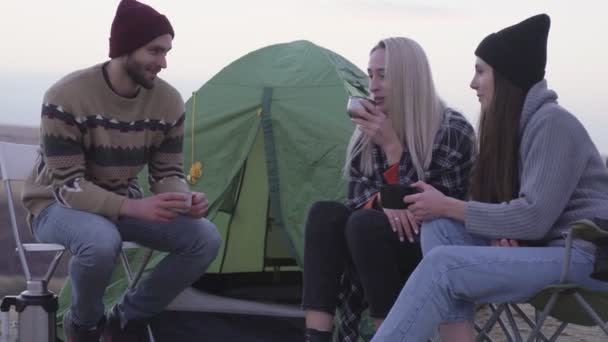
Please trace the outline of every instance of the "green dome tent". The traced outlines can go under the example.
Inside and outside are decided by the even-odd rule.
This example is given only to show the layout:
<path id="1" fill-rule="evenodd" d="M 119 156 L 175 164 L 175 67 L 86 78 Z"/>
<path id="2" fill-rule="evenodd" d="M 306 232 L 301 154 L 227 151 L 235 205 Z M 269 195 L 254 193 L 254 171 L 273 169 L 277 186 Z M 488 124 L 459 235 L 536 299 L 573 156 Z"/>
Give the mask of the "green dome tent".
<path id="1" fill-rule="evenodd" d="M 308 208 L 314 201 L 326 199 L 343 200 L 346 194 L 346 183 L 342 176 L 342 170 L 346 146 L 354 128 L 345 111 L 348 94 L 366 96 L 367 75 L 340 55 L 307 41 L 297 41 L 290 43 L 273 45 L 251 52 L 228 65 L 200 88 L 186 103 L 186 128 L 184 145 L 185 167 L 192 190 L 206 192 L 211 205 L 209 217 L 217 226 L 223 238 L 223 245 L 217 258 L 208 271 L 210 275 L 277 273 L 284 271 L 299 271 L 302 264 L 305 220 Z M 121 296 L 127 283 L 122 269 L 118 267 L 104 299 L 107 306 L 114 304 Z M 67 283 L 60 296 L 61 314 L 69 307 L 70 289 Z M 164 257 L 164 253 L 155 253 L 146 269 L 151 269 Z M 134 267 L 141 258 L 142 252 L 132 254 Z"/>
<path id="2" fill-rule="evenodd" d="M 286 44 L 273 45 L 253 52 L 233 62 L 205 84 L 187 103 L 188 117 L 186 125 L 185 150 L 185 165 L 186 171 L 198 162 L 202 163 L 202 178 L 194 180 L 195 172 L 191 172 L 192 189 L 206 192 L 212 204 L 210 217 L 220 230 L 225 244 L 210 272 L 225 273 L 266 271 L 272 268 L 300 265 L 303 253 L 303 229 L 306 212 L 311 203 L 318 200 L 344 198 L 346 190 L 341 174 L 347 144 L 354 127 L 344 111 L 348 94 L 361 94 L 365 93 L 366 75 L 345 59 L 331 51 L 304 40 Z"/>

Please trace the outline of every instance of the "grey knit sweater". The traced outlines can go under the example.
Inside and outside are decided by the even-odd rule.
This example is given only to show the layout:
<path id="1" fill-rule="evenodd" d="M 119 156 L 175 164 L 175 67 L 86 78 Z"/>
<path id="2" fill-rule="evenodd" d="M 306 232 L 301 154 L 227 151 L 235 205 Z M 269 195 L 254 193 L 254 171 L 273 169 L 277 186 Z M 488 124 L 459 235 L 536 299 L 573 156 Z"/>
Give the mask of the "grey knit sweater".
<path id="1" fill-rule="evenodd" d="M 471 201 L 467 203 L 465 214 L 465 227 L 470 233 L 490 238 L 508 238 L 522 240 L 537 240 L 550 241 L 561 238 L 571 222 L 581 219 L 599 216 L 608 217 L 608 173 L 600 155 L 585 129 L 576 117 L 557 104 L 557 94 L 548 88 L 544 80 L 535 85 L 529 91 L 524 104 L 520 126 L 521 137 L 520 158 L 520 189 L 518 198 L 505 203 L 490 204 Z"/>

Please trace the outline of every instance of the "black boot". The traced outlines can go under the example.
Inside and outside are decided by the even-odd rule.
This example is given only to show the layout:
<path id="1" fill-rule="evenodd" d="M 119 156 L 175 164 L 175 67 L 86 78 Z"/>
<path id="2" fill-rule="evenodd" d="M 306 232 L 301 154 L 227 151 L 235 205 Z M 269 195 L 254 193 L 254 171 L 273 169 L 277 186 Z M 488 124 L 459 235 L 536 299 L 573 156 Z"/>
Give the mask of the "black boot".
<path id="1" fill-rule="evenodd" d="M 104 342 L 148 342 L 148 331 L 146 322 L 142 321 L 130 321 L 126 323 L 124 327 L 122 326 L 119 312 L 115 305 L 108 313 L 106 322 L 102 336 Z"/>
<path id="2" fill-rule="evenodd" d="M 63 320 L 63 327 L 67 342 L 98 342 L 101 334 L 101 330 L 106 319 L 102 317 L 97 326 L 93 328 L 86 328 L 78 326 L 72 321 L 71 316 L 71 312 L 67 311 L 64 315 Z"/>
<path id="3" fill-rule="evenodd" d="M 305 330 L 305 342 L 331 342 L 332 340 L 332 335 L 333 335 L 331 331 L 320 331 L 315 329 L 307 328 Z"/>

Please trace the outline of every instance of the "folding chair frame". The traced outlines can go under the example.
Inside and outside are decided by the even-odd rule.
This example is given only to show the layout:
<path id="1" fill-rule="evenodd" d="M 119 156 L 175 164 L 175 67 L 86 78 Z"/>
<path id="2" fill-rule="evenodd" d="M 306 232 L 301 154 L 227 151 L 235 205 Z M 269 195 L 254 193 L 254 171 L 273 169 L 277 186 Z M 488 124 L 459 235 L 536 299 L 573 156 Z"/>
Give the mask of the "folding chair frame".
<path id="1" fill-rule="evenodd" d="M 549 338 L 541 330 L 542 326 L 550 315 L 560 297 L 566 295 L 572 296 L 594 323 L 608 336 L 608 323 L 603 321 L 602 319 L 588 302 L 579 292 L 580 287 L 576 284 L 566 282 L 570 267 L 574 239 L 594 240 L 582 232 L 590 227 L 594 227 L 596 236 L 604 236 L 608 234 L 603 232 L 596 227 L 594 223 L 588 220 L 582 220 L 575 223 L 568 233 L 566 239 L 564 262 L 559 283 L 544 290 L 551 290 L 551 294 L 547 302 L 542 311 L 535 310 L 535 321 L 531 320 L 516 303 L 504 303 L 497 305 L 491 304 L 493 313 L 483 327 L 476 325 L 476 329 L 478 333 L 477 341 L 492 341 L 488 334 L 498 321 L 509 342 L 513 341 L 522 342 L 523 340 L 513 316 L 512 310 L 516 312 L 532 330 L 526 341 L 531 342 L 537 341 L 550 342 L 556 341 L 569 323 L 567 322 L 562 322 Z M 507 315 L 510 327 L 513 333 L 513 337 L 499 317 L 504 314 Z M 580 226 L 588 226 L 584 229 Z"/>
<path id="2" fill-rule="evenodd" d="M 22 243 L 19 232 L 11 181 L 23 181 L 34 167 L 38 152 L 38 146 L 0 142 L 0 170 L 7 198 L 11 227 L 16 246 L 16 250 L 26 279 L 28 295 L 49 295 L 48 284 L 53 276 L 60 261 L 65 252 L 64 246 L 57 244 L 31 243 Z M 141 277 L 153 253 L 153 249 L 147 249 L 143 261 L 134 275 L 125 251 L 128 249 L 143 248 L 134 242 L 123 242 L 120 257 L 129 281 L 129 289 L 134 288 Z M 45 275 L 41 278 L 33 278 L 27 261 L 26 252 L 56 252 Z M 9 322 L 8 312 L 2 312 L 0 316 L 2 335 L 2 341 L 7 338 Z M 151 330 L 148 325 L 148 334 L 151 342 L 155 341 Z M 19 155 L 19 163 L 8 157 Z M 9 159 L 13 163 L 9 165 Z"/>

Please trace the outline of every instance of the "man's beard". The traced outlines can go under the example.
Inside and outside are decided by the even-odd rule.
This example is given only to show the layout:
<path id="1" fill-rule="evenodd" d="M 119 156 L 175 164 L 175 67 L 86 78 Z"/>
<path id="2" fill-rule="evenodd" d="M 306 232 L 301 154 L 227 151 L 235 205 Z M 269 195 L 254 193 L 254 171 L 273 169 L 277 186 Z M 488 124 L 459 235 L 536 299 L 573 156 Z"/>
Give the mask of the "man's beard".
<path id="1" fill-rule="evenodd" d="M 145 77 L 146 70 L 144 65 L 139 63 L 134 60 L 129 56 L 126 62 L 126 71 L 129 76 L 136 84 L 140 85 L 146 89 L 153 89 L 155 82 L 154 84 L 155 79 L 150 80 Z"/>

